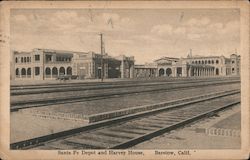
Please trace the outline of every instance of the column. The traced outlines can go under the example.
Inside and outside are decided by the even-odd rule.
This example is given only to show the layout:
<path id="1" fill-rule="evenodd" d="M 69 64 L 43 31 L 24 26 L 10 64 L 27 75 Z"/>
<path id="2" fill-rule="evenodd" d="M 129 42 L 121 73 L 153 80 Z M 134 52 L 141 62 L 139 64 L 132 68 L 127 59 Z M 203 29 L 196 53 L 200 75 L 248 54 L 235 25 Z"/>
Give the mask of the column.
<path id="1" fill-rule="evenodd" d="M 121 74 L 121 78 L 124 78 L 124 61 L 122 59 L 121 64 L 120 70 Z"/>
<path id="2" fill-rule="evenodd" d="M 177 77 L 177 68 L 175 67 L 171 69 L 173 70 L 173 76 L 176 77 Z"/>
<path id="3" fill-rule="evenodd" d="M 130 71 L 130 77 L 128 78 L 133 78 L 134 76 L 134 64 L 131 64 L 130 69 L 129 67 Z M 151 68 L 150 70 L 150 76 L 151 74 Z"/>
<path id="4" fill-rule="evenodd" d="M 52 79 L 52 68 L 54 67 L 50 68 L 51 70 L 50 78 Z"/>
<path id="5" fill-rule="evenodd" d="M 192 67 L 189 67 L 188 73 L 187 77 L 191 77 L 191 73 Z"/>

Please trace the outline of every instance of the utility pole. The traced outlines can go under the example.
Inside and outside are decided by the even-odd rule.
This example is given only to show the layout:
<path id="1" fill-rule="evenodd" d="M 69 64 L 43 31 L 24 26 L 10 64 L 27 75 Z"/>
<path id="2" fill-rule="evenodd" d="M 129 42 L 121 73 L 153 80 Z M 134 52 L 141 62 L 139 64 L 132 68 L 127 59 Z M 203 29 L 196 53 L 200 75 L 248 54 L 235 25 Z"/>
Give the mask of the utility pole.
<path id="1" fill-rule="evenodd" d="M 103 56 L 104 55 L 103 50 L 104 50 L 103 47 L 103 35 L 101 32 L 100 36 L 101 44 L 101 80 L 103 83 L 104 73 L 104 69 Z"/>

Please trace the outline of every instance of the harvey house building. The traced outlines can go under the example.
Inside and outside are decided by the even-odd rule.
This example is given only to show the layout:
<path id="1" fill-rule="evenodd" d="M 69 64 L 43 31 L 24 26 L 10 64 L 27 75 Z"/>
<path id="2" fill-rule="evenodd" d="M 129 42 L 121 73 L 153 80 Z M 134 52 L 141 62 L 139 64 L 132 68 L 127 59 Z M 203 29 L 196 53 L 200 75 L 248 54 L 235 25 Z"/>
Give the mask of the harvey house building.
<path id="1" fill-rule="evenodd" d="M 230 54 L 232 55 L 228 58 L 227 58 L 223 56 L 192 56 L 192 54 L 188 54 L 187 58 L 181 58 L 163 57 L 154 61 L 153 63 L 142 65 L 135 65 L 135 69 L 134 73 L 135 73 L 134 77 L 202 77 L 223 76 L 239 76 L 240 74 L 240 56 L 236 54 Z"/>
<path id="2" fill-rule="evenodd" d="M 222 56 L 194 56 L 190 53 L 186 58 L 181 58 L 163 57 L 154 61 L 155 62 L 142 65 L 134 65 L 134 57 L 128 57 L 123 55 L 116 57 L 112 57 L 107 54 L 102 55 L 94 52 L 78 52 L 57 50 L 45 49 L 34 49 L 30 52 L 23 52 L 13 51 L 13 58 L 11 68 L 11 79 L 16 80 L 41 80 L 56 79 L 60 76 L 74 76 L 80 79 L 97 79 L 102 77 L 105 78 L 139 78 L 162 77 L 201 77 L 224 76 L 240 76 L 240 56 L 236 54 L 232 54 L 229 58 Z"/>

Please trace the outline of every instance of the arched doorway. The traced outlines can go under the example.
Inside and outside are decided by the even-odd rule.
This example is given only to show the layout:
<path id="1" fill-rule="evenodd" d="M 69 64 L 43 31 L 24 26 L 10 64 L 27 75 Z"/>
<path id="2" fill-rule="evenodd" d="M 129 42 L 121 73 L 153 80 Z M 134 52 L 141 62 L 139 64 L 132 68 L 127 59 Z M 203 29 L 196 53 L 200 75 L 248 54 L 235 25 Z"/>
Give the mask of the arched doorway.
<path id="1" fill-rule="evenodd" d="M 45 70 L 46 78 L 50 77 L 51 73 L 51 70 L 48 66 Z"/>
<path id="2" fill-rule="evenodd" d="M 57 77 L 58 75 L 58 69 L 55 67 L 53 67 L 52 70 L 52 77 Z"/>
<path id="3" fill-rule="evenodd" d="M 17 67 L 16 72 L 16 77 L 19 77 L 19 69 Z"/>
<path id="4" fill-rule="evenodd" d="M 31 68 L 28 68 L 27 71 L 27 75 L 30 79 L 31 75 Z"/>
<path id="5" fill-rule="evenodd" d="M 169 76 L 173 73 L 172 72 L 171 68 L 167 68 L 166 71 L 166 75 Z"/>
<path id="6" fill-rule="evenodd" d="M 219 75 L 219 70 L 220 69 L 216 68 L 216 75 Z"/>
<path id="7" fill-rule="evenodd" d="M 162 68 L 160 69 L 159 70 L 159 76 L 161 76 L 159 77 L 164 76 L 164 69 Z"/>
<path id="8" fill-rule="evenodd" d="M 22 67 L 21 72 L 22 77 L 26 77 L 26 70 L 27 69 L 23 68 Z"/>
<path id="9" fill-rule="evenodd" d="M 69 67 L 67 69 L 67 75 L 72 75 L 72 69 L 73 68 Z"/>
<path id="10" fill-rule="evenodd" d="M 59 75 L 65 75 L 65 68 L 64 67 L 60 67 L 59 71 Z"/>

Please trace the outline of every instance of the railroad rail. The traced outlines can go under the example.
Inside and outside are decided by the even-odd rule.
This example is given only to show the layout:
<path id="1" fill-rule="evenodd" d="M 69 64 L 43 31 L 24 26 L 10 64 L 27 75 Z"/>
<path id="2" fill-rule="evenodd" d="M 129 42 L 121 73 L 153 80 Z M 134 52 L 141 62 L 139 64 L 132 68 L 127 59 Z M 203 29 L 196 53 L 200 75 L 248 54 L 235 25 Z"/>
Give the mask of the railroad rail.
<path id="1" fill-rule="evenodd" d="M 240 103 L 240 90 L 231 90 L 207 95 L 203 95 L 173 104 L 159 108 L 147 111 L 124 116 L 98 122 L 79 128 L 60 132 L 19 142 L 13 143 L 10 145 L 11 149 L 125 149 L 169 131 L 173 130 L 200 119 L 212 116 L 217 112 L 224 110 Z"/>
<path id="2" fill-rule="evenodd" d="M 233 80 L 227 81 L 229 80 L 225 81 L 206 81 L 187 83 L 174 83 L 171 85 L 164 85 L 160 86 L 156 85 L 150 86 L 147 85 L 137 86 L 121 89 L 123 90 L 113 88 L 113 87 L 103 93 L 91 93 L 87 92 L 81 93 L 76 96 L 74 92 L 70 94 L 66 94 L 61 97 L 56 96 L 58 95 L 53 95 L 52 97 L 48 98 L 38 97 L 38 99 L 27 99 L 19 101 L 11 101 L 11 112 L 16 111 L 20 110 L 18 109 L 23 109 L 37 107 L 50 105 L 59 104 L 71 103 L 89 101 L 101 99 L 105 99 L 115 97 L 120 97 L 125 95 L 138 94 L 166 92 L 177 90 L 181 90 L 195 88 L 203 86 L 207 86 L 214 85 L 212 86 L 220 85 L 224 85 L 228 84 L 239 83 L 239 80 Z"/>
<path id="3" fill-rule="evenodd" d="M 78 91 L 85 90 L 94 90 L 111 88 L 125 88 L 139 86 L 158 86 L 166 84 L 166 85 L 187 83 L 191 83 L 217 81 L 229 81 L 227 80 L 234 81 L 239 81 L 241 80 L 237 77 L 232 77 L 228 78 L 219 78 L 199 79 L 177 79 L 173 81 L 172 79 L 170 80 L 160 80 L 134 81 L 126 81 L 110 82 L 100 83 L 102 82 L 81 83 L 61 84 L 54 84 L 31 86 L 12 86 L 10 92 L 11 90 L 11 95 L 18 95 L 39 94 L 43 93 L 62 92 Z"/>

